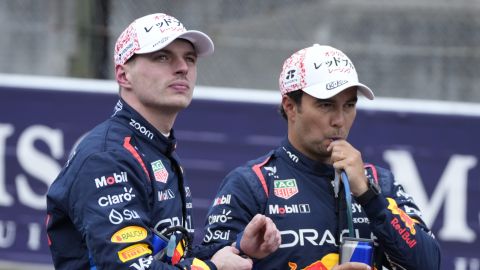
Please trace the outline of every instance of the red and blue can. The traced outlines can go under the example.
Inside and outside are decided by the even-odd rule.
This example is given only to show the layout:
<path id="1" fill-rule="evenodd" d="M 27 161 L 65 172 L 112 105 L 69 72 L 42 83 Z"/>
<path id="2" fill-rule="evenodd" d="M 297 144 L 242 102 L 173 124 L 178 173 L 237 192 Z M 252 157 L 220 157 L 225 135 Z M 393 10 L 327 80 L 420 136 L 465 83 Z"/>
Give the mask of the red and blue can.
<path id="1" fill-rule="evenodd" d="M 373 259 L 373 252 L 374 246 L 373 240 L 369 239 L 357 238 L 347 237 L 343 237 L 340 249 L 340 263 L 351 262 L 357 262 L 364 263 L 372 267 Z"/>

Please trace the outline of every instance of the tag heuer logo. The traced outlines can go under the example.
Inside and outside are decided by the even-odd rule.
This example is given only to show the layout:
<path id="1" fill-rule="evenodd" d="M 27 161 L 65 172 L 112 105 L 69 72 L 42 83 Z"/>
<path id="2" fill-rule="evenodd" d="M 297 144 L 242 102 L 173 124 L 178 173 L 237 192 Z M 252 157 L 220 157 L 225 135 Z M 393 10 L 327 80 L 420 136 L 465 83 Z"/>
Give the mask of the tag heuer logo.
<path id="1" fill-rule="evenodd" d="M 298 193 L 298 188 L 295 179 L 289 179 L 285 180 L 275 180 L 274 183 L 274 192 L 275 196 L 285 199 L 288 199 Z"/>
<path id="2" fill-rule="evenodd" d="M 158 160 L 151 163 L 151 166 L 154 173 L 155 180 L 159 182 L 166 183 L 168 178 L 169 173 L 168 172 L 161 161 L 162 160 Z"/>

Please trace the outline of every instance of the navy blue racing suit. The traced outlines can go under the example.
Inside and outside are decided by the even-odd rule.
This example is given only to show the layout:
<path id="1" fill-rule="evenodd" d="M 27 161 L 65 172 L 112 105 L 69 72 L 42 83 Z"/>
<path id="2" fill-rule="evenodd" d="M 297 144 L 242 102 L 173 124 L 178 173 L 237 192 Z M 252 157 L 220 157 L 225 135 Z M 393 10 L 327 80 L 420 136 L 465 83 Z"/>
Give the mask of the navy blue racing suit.
<path id="1" fill-rule="evenodd" d="M 331 269 L 339 260 L 339 243 L 349 232 L 345 215 L 346 205 L 335 195 L 333 181 L 335 174 L 332 166 L 312 161 L 292 147 L 286 139 L 282 145 L 267 155 L 237 168 L 227 175 L 223 181 L 209 211 L 205 226 L 205 235 L 202 245 L 218 248 L 236 241 L 237 236 L 256 213 L 266 214 L 272 219 L 281 233 L 282 243 L 278 250 L 265 258 L 254 262 L 254 269 Z M 374 239 L 376 243 L 374 261 L 376 269 L 382 269 L 381 264 L 389 269 L 439 269 L 440 259 L 439 247 L 433 235 L 422 220 L 420 211 L 411 198 L 394 179 L 390 171 L 370 164 L 366 169 L 367 176 L 375 178 L 381 188 L 381 194 L 362 205 L 354 201 L 352 205 L 354 237 Z M 208 257 L 208 251 L 203 255 Z"/>
<path id="2" fill-rule="evenodd" d="M 137 270 L 156 269 L 192 269 L 217 269 L 213 263 L 195 258 L 182 258 L 189 237 L 193 238 L 193 229 L 191 217 L 192 205 L 191 194 L 175 151 L 176 141 L 172 130 L 168 138 L 162 135 L 139 114 L 121 99 L 115 107 L 112 117 L 91 130 L 75 149 L 64 168 L 50 187 L 47 196 L 47 234 L 55 269 L 117 269 L 133 269 Z M 173 243 L 170 254 L 164 254 L 162 262 L 154 257 L 157 248 L 153 243 L 153 232 L 163 233 L 176 226 L 179 230 L 172 230 L 169 240 Z"/>

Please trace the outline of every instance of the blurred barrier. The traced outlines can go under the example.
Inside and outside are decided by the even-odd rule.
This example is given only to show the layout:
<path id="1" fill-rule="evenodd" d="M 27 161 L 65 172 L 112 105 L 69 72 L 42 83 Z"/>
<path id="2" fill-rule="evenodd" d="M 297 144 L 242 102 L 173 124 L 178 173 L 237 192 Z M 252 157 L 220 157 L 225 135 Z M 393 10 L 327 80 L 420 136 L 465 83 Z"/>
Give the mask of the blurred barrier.
<path id="1" fill-rule="evenodd" d="M 391 169 L 424 212 L 424 219 L 432 228 L 441 245 L 443 256 L 442 269 L 479 269 L 480 231 L 480 193 L 478 161 L 480 150 L 480 105 L 472 104 L 406 100 L 378 99 L 371 102 L 361 100 L 356 122 L 350 134 L 350 142 L 361 150 L 364 160 Z M 110 115 L 117 100 L 116 85 L 113 81 L 80 80 L 4 75 L 0 75 L 0 261 L 36 263 L 47 266 L 51 261 L 44 228 L 45 208 L 45 193 L 66 160 L 72 147 L 84 133 Z M 206 212 L 214 197 L 217 186 L 228 171 L 250 159 L 265 153 L 285 136 L 286 124 L 276 111 L 280 98 L 278 93 L 267 91 L 197 87 L 192 106 L 179 116 L 175 128 L 179 143 L 177 148 L 190 183 L 194 199 L 197 242 L 203 233 L 201 229 Z"/>
<path id="2" fill-rule="evenodd" d="M 114 79 L 113 50 L 115 41 L 124 28 L 136 18 L 155 12 L 163 12 L 175 16 L 189 29 L 198 29 L 208 34 L 215 42 L 215 55 L 199 60 L 200 74 L 198 78 L 200 85 L 273 89 L 278 88 L 278 76 L 284 60 L 296 51 L 316 43 L 332 45 L 344 51 L 355 64 L 362 82 L 383 96 L 480 102 L 480 77 L 477 70 L 480 65 L 480 22 L 477 18 L 480 11 L 480 1 L 470 0 L 409 0 L 399 1 L 365 0 L 356 1 L 346 0 L 305 0 L 293 2 L 289 0 L 249 0 L 235 1 L 213 0 L 191 1 L 159 0 L 104 0 L 100 1 L 92 0 L 24 0 L 18 1 L 0 0 L 0 60 L 0 73 L 20 73 L 24 74 L 105 79 Z"/>

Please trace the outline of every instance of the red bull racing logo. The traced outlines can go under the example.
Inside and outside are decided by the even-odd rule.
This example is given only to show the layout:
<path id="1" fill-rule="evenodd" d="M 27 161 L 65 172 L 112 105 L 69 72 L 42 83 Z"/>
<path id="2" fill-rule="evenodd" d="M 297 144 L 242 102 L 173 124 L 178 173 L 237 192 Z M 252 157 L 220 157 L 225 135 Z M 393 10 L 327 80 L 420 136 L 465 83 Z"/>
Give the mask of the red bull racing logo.
<path id="1" fill-rule="evenodd" d="M 393 218 L 390 223 L 395 230 L 400 234 L 402 238 L 407 244 L 412 249 L 416 244 L 416 240 L 413 238 L 416 233 L 415 224 L 419 222 L 415 220 L 409 216 L 401 209 L 397 205 L 396 201 L 391 198 L 387 198 L 388 204 L 389 202 L 388 208 L 393 214 L 399 216 L 400 219 L 396 217 Z M 407 230 L 408 227 L 408 232 Z"/>
<path id="2" fill-rule="evenodd" d="M 303 268 L 301 269 L 304 270 L 329 270 L 333 268 L 334 266 L 338 264 L 339 260 L 339 255 L 336 253 L 330 253 L 325 256 L 320 260 L 318 260 L 314 262 Z M 293 262 L 288 262 L 289 269 L 292 270 L 297 270 L 298 268 L 297 264 Z"/>

